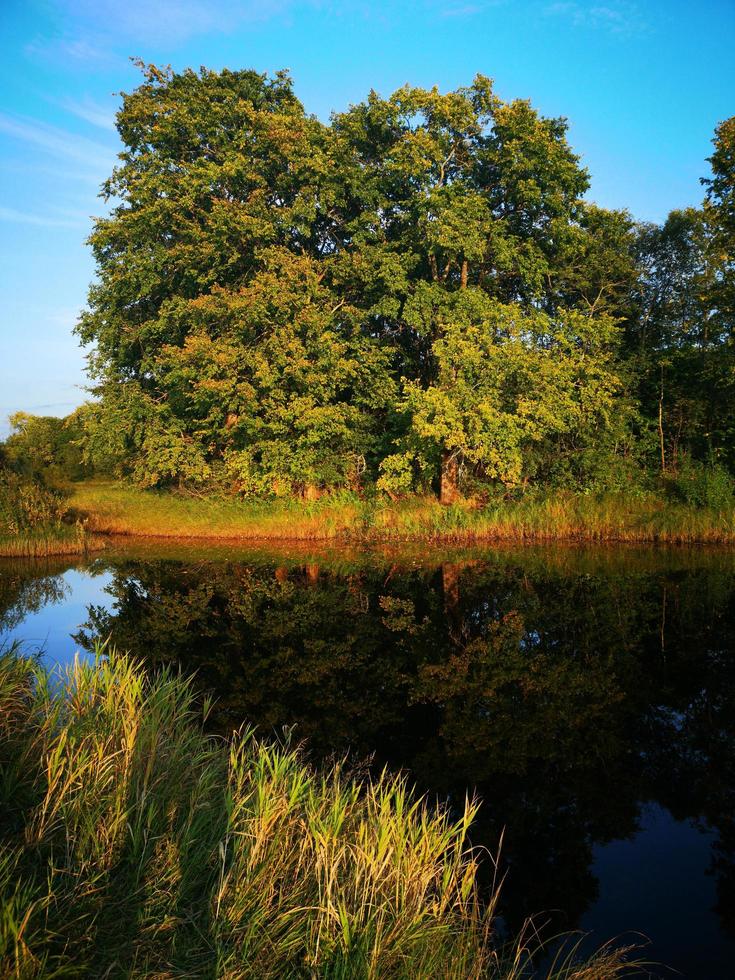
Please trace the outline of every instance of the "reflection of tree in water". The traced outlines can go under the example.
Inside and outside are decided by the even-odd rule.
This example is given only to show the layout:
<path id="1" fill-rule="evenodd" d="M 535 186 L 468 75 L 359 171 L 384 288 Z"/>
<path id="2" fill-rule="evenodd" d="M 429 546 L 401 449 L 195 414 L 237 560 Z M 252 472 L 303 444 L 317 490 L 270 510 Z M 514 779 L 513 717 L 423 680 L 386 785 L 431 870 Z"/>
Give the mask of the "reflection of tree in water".
<path id="1" fill-rule="evenodd" d="M 46 562 L 26 561 L 20 562 L 3 562 L 0 566 L 0 636 L 15 630 L 27 616 L 37 612 L 47 605 L 57 604 L 69 597 L 70 590 L 60 574 L 53 574 L 55 569 L 66 570 L 67 564 L 60 566 Z"/>
<path id="2" fill-rule="evenodd" d="M 213 725 L 223 731 L 249 719 L 266 730 L 293 724 L 317 757 L 346 749 L 411 770 L 420 787 L 456 799 L 475 786 L 486 801 L 477 835 L 492 848 L 506 825 L 505 857 L 511 869 L 505 895 L 508 917 L 515 925 L 529 908 L 564 908 L 571 926 L 595 897 L 596 883 L 590 872 L 592 845 L 635 834 L 641 802 L 655 799 L 679 818 L 698 818 L 720 831 L 713 859 L 723 920 L 732 919 L 734 849 L 735 619 L 733 574 L 713 566 L 578 568 L 497 557 L 492 561 L 446 564 L 428 572 L 373 566 L 337 572 L 311 562 L 305 566 L 155 562 L 120 566 L 111 589 L 117 602 L 113 613 L 92 609 L 86 631 L 106 637 L 152 662 L 177 661 L 198 671 L 199 683 L 219 695 Z"/>

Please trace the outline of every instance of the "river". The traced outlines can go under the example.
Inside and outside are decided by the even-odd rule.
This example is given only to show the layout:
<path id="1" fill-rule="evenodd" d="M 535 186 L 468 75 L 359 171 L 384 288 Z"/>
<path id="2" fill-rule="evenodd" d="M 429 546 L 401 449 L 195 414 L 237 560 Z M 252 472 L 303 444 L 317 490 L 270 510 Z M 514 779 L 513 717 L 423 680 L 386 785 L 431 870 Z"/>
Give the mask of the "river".
<path id="1" fill-rule="evenodd" d="M 473 839 L 496 854 L 502 834 L 503 916 L 509 930 L 518 930 L 532 911 L 543 933 L 581 928 L 586 949 L 612 937 L 648 942 L 643 954 L 695 980 L 730 976 L 735 957 L 735 553 L 731 550 L 540 546 L 445 550 L 417 547 L 363 550 L 336 546 L 199 547 L 140 540 L 112 546 L 95 556 L 35 562 L 0 560 L 0 637 L 19 640 L 50 663 L 62 664 L 105 639 L 152 665 L 181 664 L 216 701 L 207 725 L 222 734 L 246 722 L 269 734 L 290 732 L 315 761 L 348 752 L 356 763 L 407 771 L 422 792 L 457 805 L 473 792 L 484 800 Z"/>

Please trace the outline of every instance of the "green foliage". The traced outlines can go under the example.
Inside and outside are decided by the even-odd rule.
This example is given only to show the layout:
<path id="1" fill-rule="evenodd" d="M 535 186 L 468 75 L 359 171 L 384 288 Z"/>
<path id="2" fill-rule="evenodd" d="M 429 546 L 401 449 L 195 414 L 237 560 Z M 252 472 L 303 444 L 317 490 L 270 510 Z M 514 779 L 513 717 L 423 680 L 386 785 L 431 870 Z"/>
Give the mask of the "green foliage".
<path id="1" fill-rule="evenodd" d="M 662 227 L 637 225 L 627 212 L 605 210 L 582 200 L 590 181 L 568 143 L 566 121 L 541 117 L 527 101 L 503 102 L 486 76 L 450 93 L 405 86 L 385 99 L 376 93 L 324 124 L 306 114 L 284 72 L 269 78 L 251 71 L 172 71 L 141 65 L 143 82 L 123 99 L 117 122 L 124 149 L 103 193 L 114 206 L 90 236 L 98 274 L 77 329 L 82 341 L 96 345 L 91 364 L 99 402 L 83 411 L 87 463 L 150 487 L 173 485 L 261 495 L 314 494 L 326 488 L 364 489 L 374 480 L 393 496 L 415 488 L 488 493 L 494 486 L 559 485 L 590 492 L 645 486 L 642 469 L 674 472 L 685 454 L 735 467 L 732 270 L 732 121 L 718 127 L 705 208 L 672 213 Z"/>
<path id="2" fill-rule="evenodd" d="M 716 463 L 701 463 L 686 456 L 675 477 L 670 480 L 670 488 L 674 495 L 692 507 L 724 511 L 735 508 L 735 480 L 726 468 Z"/>
<path id="3" fill-rule="evenodd" d="M 731 355 L 735 341 L 735 252 L 732 245 L 735 240 L 735 115 L 717 125 L 713 139 L 714 151 L 709 160 L 713 177 L 702 180 L 707 189 L 704 211 L 704 216 L 710 235 L 708 243 L 708 259 L 714 270 L 714 281 L 712 285 L 712 311 L 713 329 L 727 338 Z"/>
<path id="4" fill-rule="evenodd" d="M 208 479 L 211 471 L 200 446 L 182 430 L 182 426 L 166 404 L 157 404 L 136 381 L 121 385 L 110 385 L 99 401 L 86 404 L 80 411 L 84 433 L 85 461 L 97 472 L 120 475 L 130 472 L 138 484 L 146 488 L 168 483 L 185 481 L 197 485 Z"/>
<path id="5" fill-rule="evenodd" d="M 11 433 L 4 444 L 4 452 L 7 464 L 17 471 L 29 477 L 58 481 L 77 480 L 89 475 L 89 469 L 84 465 L 83 458 L 81 414 L 79 410 L 64 418 L 36 416 L 25 412 L 17 412 L 10 416 Z"/>
<path id="6" fill-rule="evenodd" d="M 685 456 L 703 463 L 712 460 L 735 472 L 735 287 L 733 198 L 735 185 L 732 150 L 735 116 L 716 127 L 711 163 L 713 176 L 703 181 L 708 190 L 703 208 L 672 212 L 661 227 L 642 227 L 638 249 L 641 272 L 636 316 L 629 323 L 630 366 L 638 381 L 638 391 L 644 414 L 658 422 L 660 448 L 659 465 L 665 476 L 674 474 Z"/>
<path id="7" fill-rule="evenodd" d="M 592 431 L 597 435 L 608 425 L 619 383 L 609 369 L 609 352 L 615 342 L 615 324 L 608 318 L 592 318 L 575 310 L 561 311 L 553 317 L 538 311 L 526 311 L 517 304 L 503 305 L 472 288 L 451 295 L 444 314 L 446 319 L 431 349 L 437 364 L 436 380 L 426 388 L 411 380 L 405 383 L 403 408 L 410 417 L 410 431 L 404 441 L 418 446 L 431 444 L 452 454 L 484 477 L 512 487 L 531 477 L 532 447 L 544 444 L 547 453 Z M 405 489 L 408 459 L 415 450 L 411 447 L 383 462 L 382 487 L 393 491 Z"/>

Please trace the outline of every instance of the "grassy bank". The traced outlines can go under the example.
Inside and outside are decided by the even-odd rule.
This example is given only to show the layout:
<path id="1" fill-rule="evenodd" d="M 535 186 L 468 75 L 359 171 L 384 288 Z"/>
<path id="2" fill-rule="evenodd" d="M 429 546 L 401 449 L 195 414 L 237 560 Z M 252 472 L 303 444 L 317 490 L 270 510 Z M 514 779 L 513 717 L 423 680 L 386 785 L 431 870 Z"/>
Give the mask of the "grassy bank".
<path id="1" fill-rule="evenodd" d="M 7 652 L 0 655 L 0 974 L 8 978 L 48 978 L 65 975 L 148 977 L 363 977 L 512 978 L 530 975 L 524 947 L 495 948 L 494 901 L 482 907 L 475 887 L 478 857 L 467 845 L 467 833 L 477 807 L 469 803 L 458 820 L 412 796 L 403 779 L 386 775 L 376 780 L 349 778 L 340 764 L 321 774 L 309 768 L 294 748 L 258 741 L 249 731 L 234 735 L 229 745 L 203 735 L 189 682 L 169 672 L 151 678 L 127 659 L 113 654 L 90 665 L 75 664 L 59 680 L 31 661 Z M 628 973 L 624 953 L 606 949 L 591 963 L 558 962 L 548 976 L 600 980 Z"/>
<path id="2" fill-rule="evenodd" d="M 88 528 L 101 533 L 220 539 L 326 540 L 343 538 L 383 540 L 429 539 L 450 542 L 471 542 L 475 540 L 569 540 L 692 543 L 735 543 L 735 510 L 717 511 L 686 506 L 652 497 L 634 498 L 612 495 L 601 498 L 561 493 L 549 497 L 492 503 L 480 508 L 468 503 L 445 507 L 432 498 L 414 498 L 393 502 L 383 498 L 364 499 L 352 494 L 329 495 L 312 502 L 291 499 L 249 500 L 191 497 L 170 493 L 138 490 L 118 484 L 86 483 L 73 485 L 69 505 L 83 517 Z"/>

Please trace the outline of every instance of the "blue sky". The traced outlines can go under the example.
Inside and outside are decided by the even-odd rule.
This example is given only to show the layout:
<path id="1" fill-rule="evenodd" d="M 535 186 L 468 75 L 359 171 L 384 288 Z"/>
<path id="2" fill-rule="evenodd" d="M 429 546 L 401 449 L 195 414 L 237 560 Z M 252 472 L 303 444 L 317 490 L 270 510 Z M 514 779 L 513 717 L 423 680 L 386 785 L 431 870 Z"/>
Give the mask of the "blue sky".
<path id="1" fill-rule="evenodd" d="M 735 112 L 735 0 L 413 0 L 403 2 L 303 0 L 0 0 L 0 30 L 4 54 L 0 70 L 0 437 L 3 418 L 16 409 L 64 415 L 84 399 L 84 356 L 71 332 L 94 270 L 85 242 L 92 215 L 103 213 L 97 190 L 113 164 L 118 145 L 114 128 L 115 92 L 132 89 L 139 79 L 129 56 L 179 68 L 194 66 L 292 70 L 296 92 L 308 109 L 322 118 L 364 98 L 371 87 L 386 95 L 405 82 L 450 89 L 469 82 L 478 71 L 493 77 L 501 98 L 529 98 L 544 114 L 568 117 L 571 142 L 592 174 L 591 198 L 608 207 L 627 207 L 637 218 L 659 221 L 673 208 L 699 204 L 714 125 Z"/>

